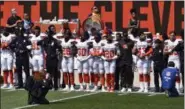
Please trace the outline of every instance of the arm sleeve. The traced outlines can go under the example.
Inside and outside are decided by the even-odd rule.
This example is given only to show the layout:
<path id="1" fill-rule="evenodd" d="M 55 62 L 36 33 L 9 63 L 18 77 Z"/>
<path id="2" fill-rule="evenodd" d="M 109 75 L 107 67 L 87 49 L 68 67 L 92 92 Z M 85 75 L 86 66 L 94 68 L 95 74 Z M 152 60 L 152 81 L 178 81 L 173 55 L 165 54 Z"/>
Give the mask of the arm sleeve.
<path id="1" fill-rule="evenodd" d="M 179 44 L 171 51 L 177 51 L 177 52 L 182 50 L 184 48 L 181 47 L 181 43 L 177 43 Z"/>
<path id="2" fill-rule="evenodd" d="M 17 38 L 14 39 L 10 42 L 9 47 L 11 50 L 15 52 L 16 42 Z"/>
<path id="3" fill-rule="evenodd" d="M 11 25 L 10 18 L 8 18 L 7 23 L 9 25 Z"/>

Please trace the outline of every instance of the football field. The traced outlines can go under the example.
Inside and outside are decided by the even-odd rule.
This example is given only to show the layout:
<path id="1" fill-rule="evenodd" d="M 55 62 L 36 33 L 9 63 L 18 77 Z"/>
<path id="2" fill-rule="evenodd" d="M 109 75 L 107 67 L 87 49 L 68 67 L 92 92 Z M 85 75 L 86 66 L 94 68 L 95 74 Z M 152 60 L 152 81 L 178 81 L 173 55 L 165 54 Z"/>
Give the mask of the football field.
<path id="1" fill-rule="evenodd" d="M 50 91 L 47 96 L 48 99 L 51 103 L 48 105 L 27 105 L 27 92 L 24 90 L 15 90 L 1 89 L 1 109 L 184 109 L 184 96 L 182 96 L 175 98 L 167 98 L 164 93 L 149 93 L 145 94 L 133 92 L 134 93 L 117 93 L 119 92 L 112 93 L 92 92 L 72 92 L 54 91 Z"/>

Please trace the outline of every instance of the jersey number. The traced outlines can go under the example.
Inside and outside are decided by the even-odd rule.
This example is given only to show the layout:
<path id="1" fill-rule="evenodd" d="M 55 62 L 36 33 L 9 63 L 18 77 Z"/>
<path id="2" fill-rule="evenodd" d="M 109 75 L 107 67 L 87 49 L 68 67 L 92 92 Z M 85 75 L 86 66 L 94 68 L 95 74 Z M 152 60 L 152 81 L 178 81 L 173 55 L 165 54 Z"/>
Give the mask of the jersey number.
<path id="1" fill-rule="evenodd" d="M 105 51 L 105 58 L 106 58 L 110 59 L 114 57 L 114 52 L 112 51 Z"/>
<path id="2" fill-rule="evenodd" d="M 68 56 L 71 54 L 70 49 L 71 48 L 64 48 L 63 51 L 63 55 Z"/>
<path id="3" fill-rule="evenodd" d="M 86 56 L 86 54 L 87 50 L 83 48 L 79 48 L 81 49 L 78 49 L 78 52 L 79 56 Z"/>
<path id="4" fill-rule="evenodd" d="M 39 48 L 36 41 L 34 41 L 32 45 L 33 50 L 38 50 Z"/>

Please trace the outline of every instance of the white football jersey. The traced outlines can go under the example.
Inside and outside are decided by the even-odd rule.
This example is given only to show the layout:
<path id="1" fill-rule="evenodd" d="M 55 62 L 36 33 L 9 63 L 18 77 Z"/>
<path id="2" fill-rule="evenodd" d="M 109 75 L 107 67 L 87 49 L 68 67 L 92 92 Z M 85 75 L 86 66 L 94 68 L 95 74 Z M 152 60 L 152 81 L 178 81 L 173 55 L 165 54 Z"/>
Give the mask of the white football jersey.
<path id="1" fill-rule="evenodd" d="M 30 34 L 31 38 L 30 40 L 32 44 L 32 54 L 35 55 L 42 55 L 43 53 L 43 48 L 42 50 L 41 46 L 37 45 L 37 42 L 42 40 L 43 38 L 43 34 L 40 34 L 40 35 L 36 37 L 34 34 Z"/>
<path id="2" fill-rule="evenodd" d="M 88 58 L 90 55 L 89 51 L 89 47 L 88 43 L 92 41 L 88 40 L 87 40 L 83 42 L 80 41 L 80 39 L 77 39 L 76 42 L 77 51 L 77 55 L 78 59 L 83 60 L 88 59 Z"/>
<path id="3" fill-rule="evenodd" d="M 12 36 L 10 33 L 7 37 L 2 34 L 1 35 L 1 47 L 5 46 L 8 47 L 9 43 L 10 44 L 12 40 Z M 9 48 L 1 48 L 1 55 L 12 55 L 12 52 Z"/>
<path id="4" fill-rule="evenodd" d="M 74 39 L 70 39 L 66 42 L 64 38 L 62 40 L 61 38 L 61 43 L 63 55 L 65 57 L 71 57 L 72 55 L 72 51 L 71 46 L 72 48 L 72 42 L 74 42 Z"/>
<path id="5" fill-rule="evenodd" d="M 104 42 L 101 41 L 97 43 L 95 40 L 92 41 L 93 47 L 90 51 L 90 53 L 94 54 L 98 53 L 99 54 L 100 53 L 101 55 L 102 51 L 102 43 Z"/>
<path id="6" fill-rule="evenodd" d="M 54 38 L 61 41 L 62 39 L 61 38 L 63 35 L 63 33 L 58 33 L 54 35 L 53 38 Z"/>
<path id="7" fill-rule="evenodd" d="M 144 55 L 146 52 L 146 48 L 147 50 L 148 45 L 147 41 L 142 41 L 138 40 L 135 45 L 135 47 L 140 55 Z"/>
<path id="8" fill-rule="evenodd" d="M 103 52 L 103 56 L 105 59 L 109 59 L 109 60 L 114 58 L 117 54 L 117 49 L 116 44 L 119 42 L 115 41 L 111 43 L 108 43 L 107 41 L 105 42 L 104 43 L 104 44 L 102 48 Z"/>
<path id="9" fill-rule="evenodd" d="M 165 39 L 164 46 L 165 44 L 164 51 L 169 52 L 171 52 L 177 45 L 181 40 L 182 42 L 182 39 L 177 39 L 174 41 L 169 40 L 171 39 L 167 39 L 166 41 Z M 169 55 L 169 59 L 178 59 L 179 57 L 176 51 L 173 52 L 173 53 Z"/>

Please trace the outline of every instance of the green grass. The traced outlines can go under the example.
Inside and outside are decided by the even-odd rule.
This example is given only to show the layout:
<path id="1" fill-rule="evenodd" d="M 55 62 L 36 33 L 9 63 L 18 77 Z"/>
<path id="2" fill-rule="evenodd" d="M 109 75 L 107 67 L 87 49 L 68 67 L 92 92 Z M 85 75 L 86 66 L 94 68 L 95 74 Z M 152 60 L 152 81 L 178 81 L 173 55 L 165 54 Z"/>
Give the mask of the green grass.
<path id="1" fill-rule="evenodd" d="M 184 107 L 184 97 L 170 98 L 168 98 L 164 95 L 147 96 L 149 95 L 147 94 L 132 94 L 120 95 L 116 93 L 98 93 L 96 94 L 95 94 L 83 97 L 72 99 L 56 102 L 52 103 L 49 105 L 41 105 L 33 107 L 27 108 L 30 109 L 183 109 Z M 27 95 L 26 91 L 18 91 L 6 92 L 6 90 L 1 90 L 1 109 L 11 109 L 16 107 L 25 106 L 27 105 Z M 50 91 L 47 96 L 47 97 L 50 101 L 70 97 L 86 94 L 85 92 L 76 92 L 64 93 L 59 91 L 53 92 L 55 91 Z"/>

